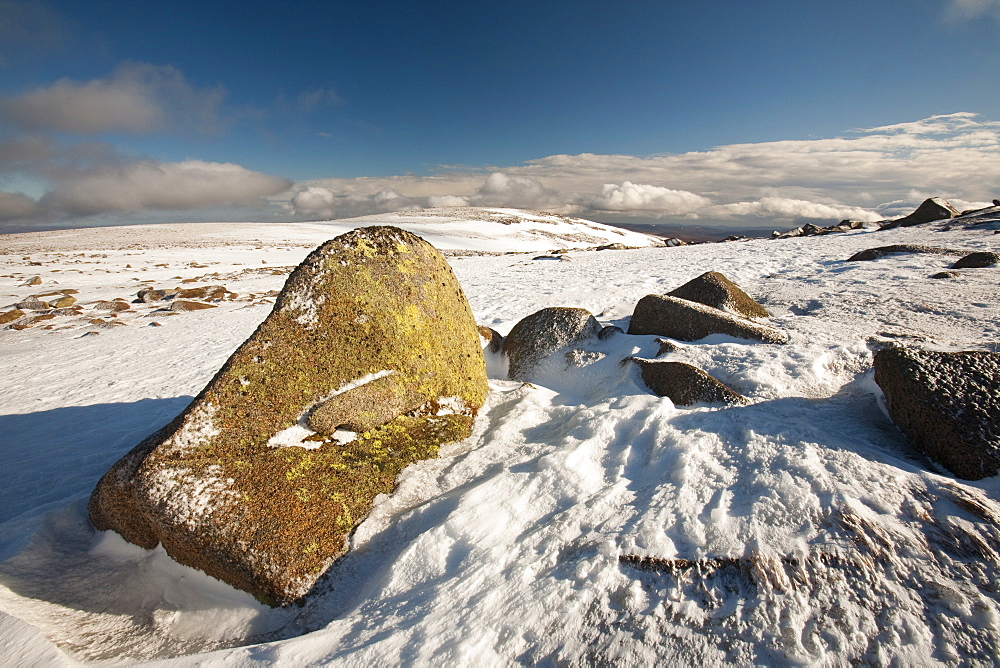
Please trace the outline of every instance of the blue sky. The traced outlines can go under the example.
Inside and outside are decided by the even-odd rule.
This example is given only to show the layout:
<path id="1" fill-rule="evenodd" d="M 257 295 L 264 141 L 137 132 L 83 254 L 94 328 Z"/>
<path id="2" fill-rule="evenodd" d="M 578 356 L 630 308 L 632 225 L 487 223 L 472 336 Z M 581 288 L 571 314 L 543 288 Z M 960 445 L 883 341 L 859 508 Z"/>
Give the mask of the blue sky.
<path id="1" fill-rule="evenodd" d="M 600 219 L 780 227 L 800 222 L 896 215 L 926 196 L 941 195 L 971 207 L 1000 195 L 1000 0 L 946 0 L 633 2 L 374 2 L 148 2 L 0 2 L 0 229 L 186 220 L 305 220 L 445 204 L 498 205 L 548 209 Z"/>

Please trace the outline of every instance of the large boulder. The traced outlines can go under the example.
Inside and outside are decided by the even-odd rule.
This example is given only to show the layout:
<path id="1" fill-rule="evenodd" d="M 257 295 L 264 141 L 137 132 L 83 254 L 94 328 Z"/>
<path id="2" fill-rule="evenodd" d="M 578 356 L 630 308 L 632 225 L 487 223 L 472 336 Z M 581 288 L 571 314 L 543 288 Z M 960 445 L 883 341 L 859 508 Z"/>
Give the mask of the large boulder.
<path id="1" fill-rule="evenodd" d="M 89 502 L 90 519 L 97 529 L 117 531 L 127 540 L 148 549 L 160 543 L 175 560 L 204 571 L 273 605 L 301 600 L 335 559 L 344 553 L 349 532 L 364 518 L 377 494 L 391 492 L 397 474 L 412 461 L 435 456 L 440 444 L 466 437 L 488 390 L 476 325 L 461 289 L 445 259 L 430 245 L 412 234 L 389 226 L 357 229 L 319 246 L 290 276 L 269 315 L 180 416 L 131 450 L 100 480 Z"/>
<path id="2" fill-rule="evenodd" d="M 670 398 L 674 404 L 684 406 L 699 403 L 719 403 L 733 405 L 748 404 L 749 400 L 711 376 L 703 370 L 688 364 L 679 362 L 645 360 L 639 358 L 628 359 L 639 366 L 643 383 L 656 395 Z"/>
<path id="3" fill-rule="evenodd" d="M 971 480 L 996 475 L 1000 466 L 1000 354 L 981 351 L 945 352 L 894 348 L 877 352 L 874 358 L 875 380 L 884 393 L 889 415 L 913 445 L 959 477 Z"/>
<path id="4" fill-rule="evenodd" d="M 785 343 L 788 339 L 787 334 L 779 330 L 742 317 L 730 314 L 710 306 L 667 295 L 647 295 L 638 301 L 630 321 L 628 334 L 657 335 L 684 341 L 695 341 L 713 334 L 722 334 L 738 338 L 773 343 Z"/>
<path id="5" fill-rule="evenodd" d="M 602 327 L 590 312 L 583 308 L 560 307 L 548 307 L 522 319 L 513 327 L 503 343 L 503 352 L 508 356 L 508 375 L 511 380 L 528 380 L 536 366 L 544 359 L 556 351 L 598 335 Z"/>
<path id="6" fill-rule="evenodd" d="M 769 317 L 770 313 L 734 283 L 719 272 L 709 271 L 695 278 L 667 294 L 671 296 L 693 301 L 727 311 L 733 312 L 750 318 Z"/>

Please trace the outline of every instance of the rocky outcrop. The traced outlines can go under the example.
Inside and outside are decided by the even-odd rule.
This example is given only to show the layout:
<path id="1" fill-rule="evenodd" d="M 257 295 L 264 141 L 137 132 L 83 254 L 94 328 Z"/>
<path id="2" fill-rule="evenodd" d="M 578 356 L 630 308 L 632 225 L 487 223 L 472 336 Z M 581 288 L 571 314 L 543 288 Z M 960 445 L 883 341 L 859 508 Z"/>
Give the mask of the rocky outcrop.
<path id="1" fill-rule="evenodd" d="M 558 350 L 598 335 L 602 327 L 587 309 L 564 307 L 549 307 L 541 310 L 524 318 L 515 325 L 504 340 L 503 350 L 508 359 L 508 377 L 514 380 L 529 380 L 533 370 L 544 359 Z"/>
<path id="2" fill-rule="evenodd" d="M 680 406 L 692 405 L 698 403 L 719 403 L 733 405 L 748 404 L 749 400 L 697 367 L 684 363 L 678 362 L 645 360 L 640 358 L 627 358 L 639 366 L 643 382 L 655 395 L 670 398 L 673 403 Z"/>
<path id="3" fill-rule="evenodd" d="M 667 294 L 671 296 L 696 302 L 726 311 L 733 312 L 751 318 L 770 317 L 769 312 L 749 296 L 742 289 L 719 272 L 709 271 L 695 278 Z"/>
<path id="4" fill-rule="evenodd" d="M 907 227 L 945 219 L 949 219 L 959 215 L 959 211 L 953 207 L 946 201 L 940 198 L 931 198 L 926 200 L 912 213 L 902 218 L 881 224 L 881 229 L 891 229 L 897 227 Z"/>
<path id="5" fill-rule="evenodd" d="M 867 261 L 879 259 L 890 255 L 903 254 L 930 254 L 953 255 L 964 255 L 965 252 L 946 248 L 928 246 L 916 244 L 897 244 L 892 245 L 867 249 L 856 253 L 847 259 L 848 262 L 859 261 Z"/>
<path id="6" fill-rule="evenodd" d="M 713 334 L 720 334 L 768 343 L 785 343 L 788 339 L 787 334 L 779 330 L 709 306 L 666 295 L 647 295 L 638 302 L 630 321 L 628 333 L 663 336 L 684 341 L 695 341 Z"/>
<path id="7" fill-rule="evenodd" d="M 1000 353 L 978 351 L 946 352 L 891 348 L 876 353 L 874 360 L 875 380 L 883 392 L 890 417 L 913 445 L 959 477 L 971 480 L 996 475 L 1000 466 Z"/>
<path id="8" fill-rule="evenodd" d="M 990 252 L 975 252 L 961 258 L 952 265 L 952 269 L 969 268 L 983 268 L 995 266 L 1000 264 L 1000 253 Z"/>
<path id="9" fill-rule="evenodd" d="M 446 261 L 433 247 L 412 234 L 389 226 L 357 229 L 327 242 L 311 253 L 290 276 L 271 313 L 180 416 L 128 452 L 100 481 L 90 500 L 89 517 L 96 528 L 115 530 L 130 542 L 149 549 L 160 543 L 175 560 L 203 571 L 274 605 L 301 600 L 335 559 L 345 552 L 347 535 L 367 513 L 375 496 L 392 491 L 397 474 L 412 461 L 435 456 L 440 444 L 466 437 L 488 390 L 475 322 L 459 285 Z"/>

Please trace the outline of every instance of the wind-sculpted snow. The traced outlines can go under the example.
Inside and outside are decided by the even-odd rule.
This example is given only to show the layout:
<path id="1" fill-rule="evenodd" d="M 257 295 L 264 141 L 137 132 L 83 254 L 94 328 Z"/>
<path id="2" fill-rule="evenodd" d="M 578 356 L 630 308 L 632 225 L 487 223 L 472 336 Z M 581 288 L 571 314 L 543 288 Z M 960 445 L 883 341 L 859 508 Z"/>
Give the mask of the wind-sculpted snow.
<path id="1" fill-rule="evenodd" d="M 76 329 L 0 331 L 9 392 L 0 421 L 8 483 L 0 492 L 0 610 L 0 651 L 28 662 L 165 659 L 179 665 L 340 664 L 645 664 L 710 666 L 729 664 L 994 664 L 1000 661 L 1000 485 L 996 476 L 969 484 L 944 473 L 913 449 L 885 414 L 871 368 L 873 351 L 892 344 L 942 350 L 995 350 L 1000 337 L 997 268 L 963 269 L 948 281 L 930 279 L 955 259 L 935 254 L 889 255 L 875 262 L 845 262 L 855 251 L 899 243 L 993 252 L 998 239 L 984 223 L 968 229 L 957 218 L 942 224 L 785 240 L 571 254 L 573 262 L 532 262 L 529 255 L 455 257 L 451 262 L 479 322 L 504 335 L 524 317 L 550 305 L 587 308 L 601 324 L 625 328 L 638 298 L 667 293 L 709 270 L 723 273 L 763 305 L 790 340 L 778 346 L 717 335 L 678 344 L 660 358 L 656 334 L 591 338 L 569 357 L 558 351 L 537 367 L 529 385 L 491 375 L 491 392 L 469 439 L 443 448 L 439 458 L 409 466 L 351 537 L 351 551 L 334 567 L 302 608 L 267 610 L 248 597 L 173 563 L 160 550 L 146 552 L 86 526 L 83 501 L 102 472 L 136 440 L 119 434 L 116 425 L 148 433 L 168 420 L 265 316 L 267 308 L 235 302 L 163 319 L 163 327 L 123 326 L 80 340 Z M 192 259 L 192 249 L 161 249 L 127 257 L 95 248 L 92 266 L 38 252 L 4 257 L 16 277 L 0 284 L 12 302 L 31 293 L 14 285 L 30 273 L 80 290 L 80 303 L 125 295 L 118 287 L 139 276 L 164 285 Z M 750 404 L 678 406 L 645 390 L 630 356 L 690 363 L 744 396 Z M 194 250 L 203 263 L 219 261 L 219 272 L 297 263 L 293 246 Z M 274 288 L 284 277 L 250 272 L 221 282 L 240 295 Z"/>

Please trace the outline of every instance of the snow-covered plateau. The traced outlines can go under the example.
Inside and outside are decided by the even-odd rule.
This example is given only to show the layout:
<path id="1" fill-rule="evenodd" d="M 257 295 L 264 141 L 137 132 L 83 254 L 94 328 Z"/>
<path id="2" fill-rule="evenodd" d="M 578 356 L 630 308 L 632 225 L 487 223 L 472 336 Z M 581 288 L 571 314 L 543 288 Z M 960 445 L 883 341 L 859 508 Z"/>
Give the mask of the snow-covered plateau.
<path id="1" fill-rule="evenodd" d="M 92 662 L 228 666 L 341 664 L 500 665 L 523 664 L 710 665 L 735 664 L 882 665 L 997 664 L 1000 653 L 1000 476 L 971 483 L 957 479 L 914 450 L 886 415 L 871 369 L 874 350 L 893 344 L 940 350 L 1000 350 L 1000 268 L 962 269 L 950 278 L 936 278 L 957 256 L 922 253 L 892 254 L 872 261 L 846 262 L 856 251 L 894 244 L 919 244 L 967 252 L 1000 250 L 1000 207 L 972 219 L 800 238 L 623 250 L 572 250 L 558 259 L 535 259 L 539 251 L 606 244 L 649 245 L 648 237 L 573 219 L 507 210 L 443 210 L 312 224 L 204 224 L 115 227 L 0 236 L 0 312 L 31 296 L 71 290 L 82 312 L 64 311 L 24 329 L 0 328 L 0 664 L 69 665 Z M 788 344 L 755 343 L 717 335 L 684 344 L 664 358 L 696 365 L 750 399 L 748 406 L 679 406 L 646 390 L 628 356 L 657 357 L 656 337 L 621 334 L 587 343 L 576 355 L 555 355 L 528 385 L 507 380 L 502 359 L 488 359 L 491 391 L 472 436 L 403 471 L 391 496 L 382 496 L 351 538 L 351 548 L 302 607 L 271 609 L 242 592 L 88 524 L 86 502 L 100 476 L 133 445 L 178 414 L 265 317 L 291 268 L 322 242 L 357 225 L 394 224 L 418 233 L 447 253 L 479 323 L 505 334 L 522 318 L 546 306 L 576 306 L 623 330 L 640 297 L 668 292 L 706 271 L 722 272 L 773 313 L 768 323 L 789 333 Z M 134 299 L 139 289 L 221 285 L 238 295 L 199 311 L 162 310 L 169 302 L 138 304 L 114 314 L 107 302 Z"/>

